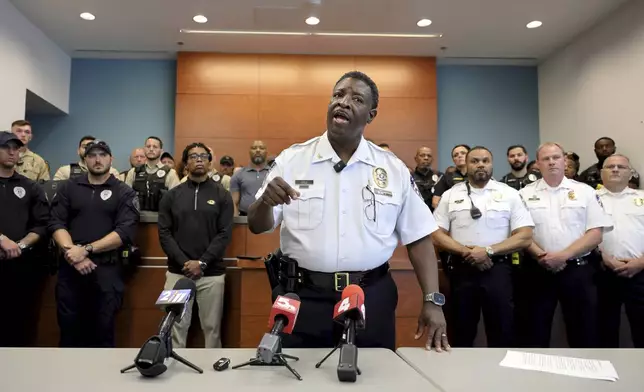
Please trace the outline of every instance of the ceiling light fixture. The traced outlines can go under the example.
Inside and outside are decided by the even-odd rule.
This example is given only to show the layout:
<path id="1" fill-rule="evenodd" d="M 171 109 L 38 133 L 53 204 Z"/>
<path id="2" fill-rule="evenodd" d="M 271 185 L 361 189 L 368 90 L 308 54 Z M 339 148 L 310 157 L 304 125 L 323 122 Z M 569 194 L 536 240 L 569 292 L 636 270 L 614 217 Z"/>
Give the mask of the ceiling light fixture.
<path id="1" fill-rule="evenodd" d="M 428 19 L 422 19 L 418 21 L 417 24 L 418 27 L 426 27 L 432 24 L 432 21 Z"/>
<path id="2" fill-rule="evenodd" d="M 320 22 L 319 18 L 318 18 L 314 16 L 309 16 L 305 21 L 306 24 L 309 25 L 314 26 L 319 24 Z"/>
<path id="3" fill-rule="evenodd" d="M 540 21 L 532 21 L 526 25 L 527 28 L 532 29 L 540 27 L 543 23 Z"/>
<path id="4" fill-rule="evenodd" d="M 206 30 L 180 29 L 180 33 L 191 34 L 202 34 L 225 35 L 271 35 L 294 36 L 327 36 L 350 37 L 368 37 L 391 38 L 441 38 L 442 34 L 438 33 L 434 34 L 410 34 L 388 33 L 356 33 L 334 32 L 294 32 L 272 31 L 251 31 L 229 30 Z"/>
<path id="5" fill-rule="evenodd" d="M 194 22 L 202 24 L 207 22 L 209 20 L 203 15 L 197 15 L 193 17 L 193 20 Z"/>
<path id="6" fill-rule="evenodd" d="M 81 18 L 88 21 L 92 21 L 96 19 L 95 15 L 94 15 L 91 13 L 87 12 L 84 12 L 80 14 L 80 16 Z"/>

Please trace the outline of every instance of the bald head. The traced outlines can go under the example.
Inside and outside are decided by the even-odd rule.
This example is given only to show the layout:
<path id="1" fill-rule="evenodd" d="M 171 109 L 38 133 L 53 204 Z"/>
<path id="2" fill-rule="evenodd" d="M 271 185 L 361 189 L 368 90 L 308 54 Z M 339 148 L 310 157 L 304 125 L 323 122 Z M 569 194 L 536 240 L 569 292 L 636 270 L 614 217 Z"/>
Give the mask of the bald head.
<path id="1" fill-rule="evenodd" d="M 425 170 L 429 168 L 433 162 L 433 153 L 431 148 L 423 146 L 418 149 L 415 156 L 415 161 L 418 169 Z"/>
<path id="2" fill-rule="evenodd" d="M 132 167 L 137 167 L 143 165 L 146 161 L 146 157 L 144 148 L 139 147 L 132 150 L 130 157 L 130 163 Z"/>

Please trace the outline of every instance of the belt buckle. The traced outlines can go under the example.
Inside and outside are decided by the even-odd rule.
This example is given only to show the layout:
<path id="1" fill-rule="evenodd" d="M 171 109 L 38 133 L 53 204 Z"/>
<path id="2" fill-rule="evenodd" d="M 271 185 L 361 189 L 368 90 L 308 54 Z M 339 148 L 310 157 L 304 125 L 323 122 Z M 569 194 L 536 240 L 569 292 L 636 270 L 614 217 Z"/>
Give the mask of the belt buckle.
<path id="1" fill-rule="evenodd" d="M 341 292 L 349 283 L 349 273 L 347 272 L 337 272 L 335 273 L 334 274 L 334 281 L 335 291 L 337 292 Z M 343 286 L 342 285 L 341 281 L 344 276 L 344 278 L 345 282 Z"/>

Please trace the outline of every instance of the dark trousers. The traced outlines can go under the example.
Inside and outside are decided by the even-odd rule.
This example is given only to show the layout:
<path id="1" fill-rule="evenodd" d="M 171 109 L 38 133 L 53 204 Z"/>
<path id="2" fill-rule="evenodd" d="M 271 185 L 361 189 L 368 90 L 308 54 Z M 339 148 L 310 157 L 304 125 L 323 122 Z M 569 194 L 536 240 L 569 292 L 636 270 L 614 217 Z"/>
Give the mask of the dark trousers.
<path id="1" fill-rule="evenodd" d="M 512 278 L 512 267 L 508 262 L 496 263 L 489 270 L 481 271 L 471 265 L 456 261 L 450 274 L 452 319 L 454 335 L 450 342 L 456 347 L 472 347 L 476 336 L 481 310 L 483 314 L 488 347 L 511 347 L 513 340 L 513 323 L 514 313 Z"/>
<path id="2" fill-rule="evenodd" d="M 4 318 L 0 323 L 0 347 L 29 347 L 35 344 L 44 281 L 45 281 L 44 269 L 38 267 L 37 261 L 26 258 L 23 256 L 16 259 L 6 260 L 0 260 L 0 284 L 6 295 L 2 305 Z"/>
<path id="3" fill-rule="evenodd" d="M 644 348 L 644 272 L 641 272 L 629 279 L 620 277 L 608 269 L 599 273 L 600 277 L 598 286 L 599 292 L 599 327 L 600 345 L 604 348 L 619 348 L 619 334 L 622 304 L 624 304 L 626 313 L 630 326 L 633 343 L 636 348 Z"/>
<path id="4" fill-rule="evenodd" d="M 60 347 L 115 347 L 114 330 L 116 316 L 121 307 L 124 289 L 124 285 L 119 265 L 99 265 L 91 274 L 83 276 L 73 267 L 66 263 L 61 263 L 56 290 L 58 321 L 61 335 L 60 342 Z"/>
<path id="5" fill-rule="evenodd" d="M 530 313 L 531 311 L 529 301 L 530 294 L 529 285 L 529 276 L 523 264 L 512 266 L 513 293 L 514 297 L 514 347 L 529 347 L 529 337 L 527 332 L 530 328 Z M 523 254 L 521 260 L 523 263 Z"/>
<path id="6" fill-rule="evenodd" d="M 283 348 L 332 348 L 339 342 L 343 331 L 343 326 L 333 320 L 333 312 L 335 304 L 341 300 L 341 293 L 322 289 L 314 286 L 304 286 L 297 293 L 301 300 L 301 305 L 295 326 L 292 334 L 283 336 Z M 369 286 L 363 287 L 365 298 L 365 311 L 366 317 L 364 330 L 358 330 L 356 336 L 356 346 L 361 347 L 380 347 L 395 350 L 395 311 L 398 299 L 398 293 L 396 285 L 389 272 L 386 275 Z M 273 301 L 279 295 L 284 295 L 285 291 L 281 285 L 273 289 Z"/>
<path id="7" fill-rule="evenodd" d="M 568 264 L 564 270 L 555 274 L 542 267 L 532 260 L 528 266 L 530 276 L 529 285 L 530 299 L 529 297 L 530 317 L 528 336 L 528 347 L 550 348 L 551 332 L 554 315 L 558 301 L 560 302 L 566 329 L 568 343 L 571 348 L 593 348 L 598 346 L 597 335 L 597 310 L 598 302 L 596 280 L 596 268 L 593 264 L 580 265 Z"/>

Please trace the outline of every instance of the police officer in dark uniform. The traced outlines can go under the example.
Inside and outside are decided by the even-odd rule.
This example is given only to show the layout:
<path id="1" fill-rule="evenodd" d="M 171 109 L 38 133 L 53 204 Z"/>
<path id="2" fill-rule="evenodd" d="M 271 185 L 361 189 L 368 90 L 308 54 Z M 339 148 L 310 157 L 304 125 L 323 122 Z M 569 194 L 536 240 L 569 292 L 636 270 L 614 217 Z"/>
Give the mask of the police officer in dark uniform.
<path id="1" fill-rule="evenodd" d="M 526 167 L 529 158 L 528 157 L 527 151 L 523 145 L 513 145 L 508 148 L 507 153 L 507 159 L 512 171 L 501 178 L 500 182 L 504 183 L 518 191 L 527 185 L 536 181 L 541 178 L 541 174 L 535 170 L 529 171 Z"/>
<path id="2" fill-rule="evenodd" d="M 594 149 L 598 162 L 590 166 L 579 175 L 579 181 L 587 184 L 594 189 L 600 189 L 602 184 L 601 173 L 601 169 L 605 160 L 616 152 L 616 145 L 614 140 L 609 137 L 601 137 L 595 142 Z M 640 182 L 639 174 L 633 169 L 632 175 L 629 181 L 629 187 L 639 190 Z"/>
<path id="3" fill-rule="evenodd" d="M 433 162 L 433 155 L 432 150 L 428 147 L 420 147 L 416 153 L 415 160 L 417 165 L 415 169 L 412 173 L 417 186 L 427 206 L 433 211 L 432 202 L 434 187 L 443 175 L 444 174 L 436 170 L 436 172 L 430 167 Z"/>
<path id="4" fill-rule="evenodd" d="M 443 193 L 456 184 L 465 181 L 467 177 L 467 171 L 466 156 L 470 149 L 469 145 L 463 144 L 453 147 L 451 154 L 452 158 L 457 170 L 453 172 L 447 172 L 437 183 L 434 188 L 434 193 L 432 199 L 432 206 L 435 210 Z"/>
<path id="5" fill-rule="evenodd" d="M 88 170 L 87 174 L 62 183 L 52 203 L 49 227 L 54 239 L 64 256 L 65 261 L 61 262 L 56 290 L 58 321 L 61 333 L 60 346 L 65 347 L 114 347 L 114 324 L 116 315 L 121 306 L 124 288 L 119 248 L 132 243 L 139 219 L 138 198 L 133 190 L 110 174 L 112 159 L 110 147 L 104 142 L 96 140 L 86 147 L 85 160 Z"/>
<path id="6" fill-rule="evenodd" d="M 141 209 L 145 211 L 158 211 L 160 200 L 166 192 L 179 184 L 180 180 L 175 170 L 168 166 L 163 164 L 160 159 L 163 151 L 163 144 L 160 138 L 153 136 L 147 138 L 145 144 L 146 164 L 130 169 L 126 176 L 125 182 L 135 190 L 138 196 Z"/>
<path id="7" fill-rule="evenodd" d="M 14 134 L 0 131 L 0 281 L 4 291 L 7 295 L 3 305 L 3 314 L 7 318 L 0 323 L 0 347 L 23 347 L 31 344 L 35 335 L 38 306 L 39 284 L 42 279 L 42 270 L 34 254 L 36 246 L 45 243 L 49 213 L 47 202 L 43 191 L 37 183 L 17 173 L 15 168 L 19 158 L 19 148 L 24 145 Z"/>

